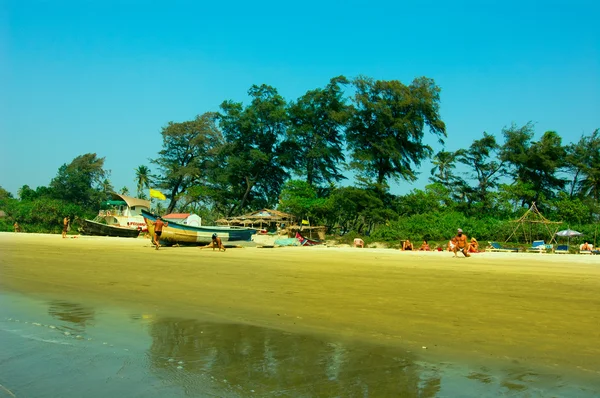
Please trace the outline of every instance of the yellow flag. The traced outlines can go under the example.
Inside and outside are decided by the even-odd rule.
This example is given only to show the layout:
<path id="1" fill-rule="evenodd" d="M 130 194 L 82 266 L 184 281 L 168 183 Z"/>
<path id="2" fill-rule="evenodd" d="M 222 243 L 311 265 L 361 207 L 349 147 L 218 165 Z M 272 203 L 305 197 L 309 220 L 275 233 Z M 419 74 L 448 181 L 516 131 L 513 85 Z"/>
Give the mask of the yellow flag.
<path id="1" fill-rule="evenodd" d="M 162 200 L 166 200 L 166 198 L 164 194 L 158 190 L 150 189 L 150 197 L 155 198 Z"/>
<path id="2" fill-rule="evenodd" d="M 301 221 L 302 225 L 310 225 L 309 222 L 310 221 L 304 220 Z"/>

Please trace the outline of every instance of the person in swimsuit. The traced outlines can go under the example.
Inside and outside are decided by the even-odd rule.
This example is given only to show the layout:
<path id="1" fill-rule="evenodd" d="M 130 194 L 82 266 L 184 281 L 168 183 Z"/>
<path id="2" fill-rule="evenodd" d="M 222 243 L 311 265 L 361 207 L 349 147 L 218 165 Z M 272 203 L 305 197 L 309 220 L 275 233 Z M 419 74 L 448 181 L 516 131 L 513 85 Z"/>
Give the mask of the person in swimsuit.
<path id="1" fill-rule="evenodd" d="M 159 241 L 159 239 L 162 234 L 163 227 L 164 227 L 168 226 L 168 222 L 163 222 L 161 217 L 159 216 L 156 221 L 154 227 L 154 242 L 156 246 L 156 250 L 158 250 L 160 246 Z"/>
<path id="2" fill-rule="evenodd" d="M 472 237 L 468 248 L 468 252 L 473 253 L 477 253 L 479 249 L 479 245 L 477 240 L 473 237 Z"/>
<path id="3" fill-rule="evenodd" d="M 17 232 L 21 232 L 21 230 L 20 226 L 16 220 L 14 224 L 13 223 L 14 231 L 14 232 L 19 233 Z"/>
<path id="4" fill-rule="evenodd" d="M 69 228 L 69 222 L 70 220 L 68 216 L 65 216 L 63 220 L 62 238 L 66 238 L 67 233 Z"/>
<path id="5" fill-rule="evenodd" d="M 215 232 L 212 236 L 212 241 L 208 245 L 200 247 L 200 249 L 211 248 L 213 248 L 213 252 L 217 247 L 221 252 L 221 249 L 224 253 L 226 250 L 223 244 L 221 239 Z"/>
<path id="6" fill-rule="evenodd" d="M 431 249 L 427 241 L 428 240 L 424 240 L 420 248 L 419 247 L 419 251 L 430 251 Z"/>
<path id="7" fill-rule="evenodd" d="M 413 246 L 412 241 L 411 243 L 409 239 L 405 240 L 402 247 L 402 250 L 406 250 L 411 251 L 413 250 Z"/>
<path id="8" fill-rule="evenodd" d="M 460 251 L 464 254 L 465 257 L 470 257 L 468 250 L 467 237 L 463 233 L 462 229 L 458 229 L 457 234 L 453 239 L 454 247 L 453 246 L 454 257 L 457 257 L 457 252 Z"/>
<path id="9" fill-rule="evenodd" d="M 354 247 L 359 247 L 364 248 L 364 241 L 360 238 L 355 238 L 353 242 L 354 243 Z"/>

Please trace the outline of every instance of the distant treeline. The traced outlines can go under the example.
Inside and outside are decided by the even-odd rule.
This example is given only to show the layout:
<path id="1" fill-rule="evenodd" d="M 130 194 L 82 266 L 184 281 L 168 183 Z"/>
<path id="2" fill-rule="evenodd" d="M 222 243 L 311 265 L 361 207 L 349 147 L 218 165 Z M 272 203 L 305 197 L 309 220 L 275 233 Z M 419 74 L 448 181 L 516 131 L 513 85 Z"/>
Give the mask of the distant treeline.
<path id="1" fill-rule="evenodd" d="M 135 170 L 136 196 L 142 197 L 149 186 L 162 189 L 169 201 L 155 206 L 157 212 L 188 211 L 198 213 L 208 222 L 262 208 L 278 208 L 317 224 L 327 225 L 332 232 L 369 236 L 373 239 L 392 241 L 406 238 L 444 240 L 459 226 L 480 239 L 503 240 L 511 231 L 511 220 L 523 214 L 530 203 L 535 202 L 546 217 L 593 235 L 600 216 L 600 134 L 597 130 L 581 137 L 578 142 L 564 145 L 559 134 L 549 130 L 536 139 L 533 124 L 507 126 L 501 132 L 487 133 L 456 152 L 441 151 L 436 153 L 425 142 L 426 133 L 443 142 L 446 138 L 445 124 L 439 116 L 440 90 L 432 79 L 421 77 L 406 85 L 396 80 L 385 81 L 362 77 L 351 80 L 339 75 L 324 87 L 309 91 L 295 101 L 286 101 L 271 85 L 252 86 L 248 92 L 250 103 L 223 101 L 219 113 L 204 113 L 189 121 L 168 123 L 161 131 L 163 145 L 150 166 L 142 165 Z M 93 154 L 85 154 L 62 166 L 49 186 L 33 189 L 23 185 L 16 200 L 6 191 L 0 192 L 0 206 L 8 215 L 0 224 L 3 230 L 11 229 L 15 219 L 28 231 L 58 231 L 63 215 L 89 217 L 96 213 L 100 203 L 114 190 L 102 159 Z M 400 196 L 389 193 L 390 182 L 414 183 L 422 161 L 432 160 L 430 186 Z M 354 182 L 345 181 L 344 172 L 350 170 L 356 177 Z M 125 187 L 120 192 L 130 194 Z"/>

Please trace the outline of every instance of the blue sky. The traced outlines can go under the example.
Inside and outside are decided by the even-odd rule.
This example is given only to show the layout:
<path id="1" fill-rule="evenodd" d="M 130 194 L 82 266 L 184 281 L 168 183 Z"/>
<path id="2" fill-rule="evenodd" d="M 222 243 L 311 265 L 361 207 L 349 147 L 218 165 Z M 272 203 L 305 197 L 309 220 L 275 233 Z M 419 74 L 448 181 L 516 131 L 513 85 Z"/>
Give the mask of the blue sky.
<path id="1" fill-rule="evenodd" d="M 0 3 L 0 185 L 15 194 L 21 185 L 47 185 L 60 167 L 82 153 L 93 152 L 106 159 L 106 167 L 112 171 L 111 180 L 117 189 L 125 185 L 133 191 L 134 168 L 149 161 L 161 149 L 160 129 L 169 121 L 186 121 L 206 111 L 215 111 L 224 99 L 247 101 L 246 92 L 252 84 L 273 84 L 286 99 L 293 100 L 308 90 L 324 86 L 331 77 L 365 75 L 380 79 L 398 79 L 408 84 L 416 76 L 432 77 L 442 89 L 441 114 L 448 128 L 447 151 L 468 146 L 485 131 L 499 135 L 503 126 L 536 122 L 537 137 L 547 130 L 556 130 L 568 143 L 600 127 L 600 3 L 596 1 L 440 1 L 404 2 L 362 1 L 245 2 L 145 1 L 53 1 L 5 0 Z M 395 185 L 393 191 L 400 194 L 426 185 L 430 164 L 424 164 L 418 182 Z M 437 140 L 431 135 L 426 141 L 434 146 Z"/>

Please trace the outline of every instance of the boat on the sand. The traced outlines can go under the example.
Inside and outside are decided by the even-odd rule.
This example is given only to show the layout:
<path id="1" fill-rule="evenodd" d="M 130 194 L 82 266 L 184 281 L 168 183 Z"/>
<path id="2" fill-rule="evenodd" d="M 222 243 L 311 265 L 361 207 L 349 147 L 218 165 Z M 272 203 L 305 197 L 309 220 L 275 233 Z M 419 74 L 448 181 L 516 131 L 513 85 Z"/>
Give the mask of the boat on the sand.
<path id="1" fill-rule="evenodd" d="M 137 238 L 141 232 L 141 228 L 139 227 L 135 229 L 113 225 L 109 225 L 94 221 L 86 219 L 83 222 L 83 226 L 80 230 L 81 234 L 85 235 L 104 236 L 116 237 Z"/>
<path id="2" fill-rule="evenodd" d="M 85 219 L 80 232 L 85 235 L 124 237 L 130 237 L 137 238 L 141 232 L 147 232 L 147 227 L 143 217 L 141 211 L 146 209 L 150 210 L 150 201 L 131 197 L 115 193 L 112 193 L 113 200 L 104 201 L 101 205 L 101 209 L 98 214 L 93 220 Z"/>
<path id="3" fill-rule="evenodd" d="M 209 244 L 212 240 L 212 236 L 215 232 L 221 238 L 222 242 L 247 241 L 251 241 L 252 235 L 256 233 L 256 229 L 243 227 L 228 226 L 196 226 L 188 225 L 172 222 L 168 222 L 168 226 L 164 226 L 161 234 L 160 241 L 175 244 Z M 157 217 L 146 210 L 142 210 L 141 212 L 147 225 L 149 233 L 154 236 L 154 227 Z"/>

